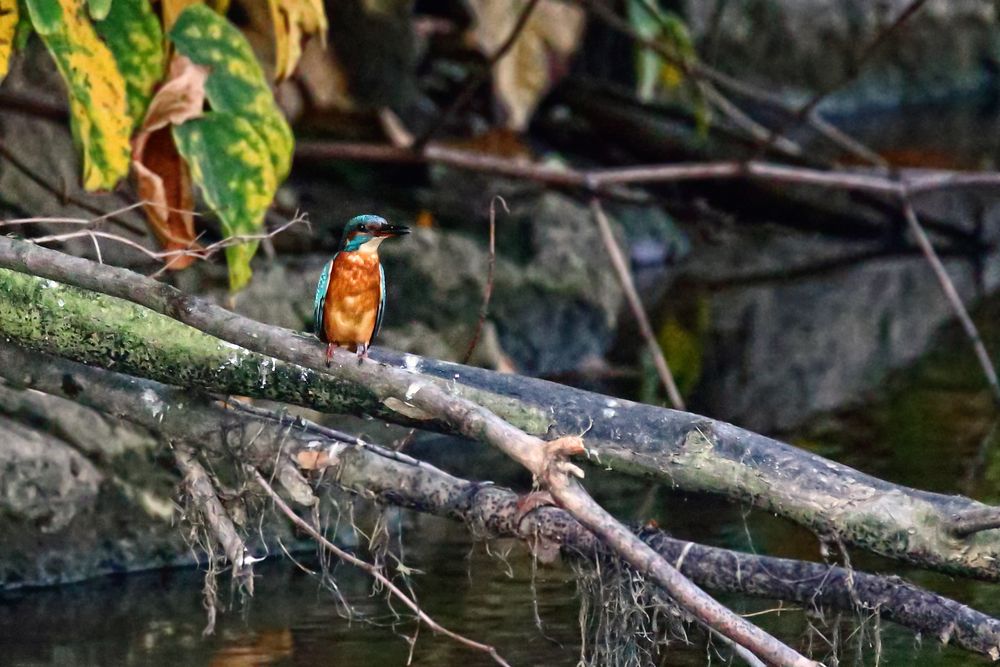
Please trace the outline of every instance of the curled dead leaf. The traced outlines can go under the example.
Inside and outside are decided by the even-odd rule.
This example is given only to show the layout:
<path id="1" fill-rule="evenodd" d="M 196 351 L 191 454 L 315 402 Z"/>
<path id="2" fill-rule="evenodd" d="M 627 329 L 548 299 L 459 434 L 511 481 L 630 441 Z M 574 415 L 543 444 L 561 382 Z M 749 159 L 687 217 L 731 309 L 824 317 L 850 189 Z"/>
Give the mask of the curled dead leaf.
<path id="1" fill-rule="evenodd" d="M 139 196 L 145 202 L 143 207 L 151 228 L 162 247 L 167 250 L 196 249 L 194 223 L 194 202 L 189 168 L 176 149 L 170 127 L 202 115 L 205 95 L 204 88 L 209 69 L 195 64 L 183 56 L 174 56 L 167 81 L 153 97 L 140 130 L 133 139 L 132 167 Z M 188 267 L 195 259 L 192 255 L 176 255 L 167 262 L 167 269 L 178 270 Z"/>

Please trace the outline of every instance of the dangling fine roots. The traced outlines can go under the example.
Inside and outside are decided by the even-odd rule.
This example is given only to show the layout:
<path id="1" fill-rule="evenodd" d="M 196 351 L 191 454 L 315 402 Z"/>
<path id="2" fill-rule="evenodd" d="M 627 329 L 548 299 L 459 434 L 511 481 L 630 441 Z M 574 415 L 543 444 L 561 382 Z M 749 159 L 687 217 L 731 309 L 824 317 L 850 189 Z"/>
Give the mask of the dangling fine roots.
<path id="1" fill-rule="evenodd" d="M 659 663 L 661 655 L 674 642 L 689 643 L 684 624 L 691 619 L 679 607 L 668 603 L 653 584 L 618 559 L 598 556 L 592 559 L 584 558 L 570 558 L 569 563 L 575 574 L 580 602 L 579 618 L 581 634 L 581 648 L 580 665 L 592 666 L 617 665 L 624 667 L 641 667 Z"/>

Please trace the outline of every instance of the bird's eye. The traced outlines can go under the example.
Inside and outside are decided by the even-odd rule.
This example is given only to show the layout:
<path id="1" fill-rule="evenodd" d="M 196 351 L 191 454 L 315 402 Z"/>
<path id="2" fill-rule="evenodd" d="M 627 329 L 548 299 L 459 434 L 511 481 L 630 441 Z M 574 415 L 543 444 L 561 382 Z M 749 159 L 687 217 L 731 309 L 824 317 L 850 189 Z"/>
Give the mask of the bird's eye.
<path id="1" fill-rule="evenodd" d="M 367 232 L 368 231 L 367 226 L 363 225 L 362 224 L 359 228 L 359 231 L 363 232 Z"/>

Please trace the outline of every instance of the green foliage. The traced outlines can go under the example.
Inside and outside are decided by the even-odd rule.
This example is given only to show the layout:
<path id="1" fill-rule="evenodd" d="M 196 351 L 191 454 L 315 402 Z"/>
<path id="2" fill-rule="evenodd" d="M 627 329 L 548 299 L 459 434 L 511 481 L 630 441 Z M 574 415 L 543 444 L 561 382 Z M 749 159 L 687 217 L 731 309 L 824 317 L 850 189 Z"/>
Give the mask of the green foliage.
<path id="1" fill-rule="evenodd" d="M 165 55 L 163 45 L 163 35 L 158 18 L 147 0 L 115 0 L 109 7 L 110 11 L 95 27 L 111 51 L 125 80 L 129 112 L 133 130 L 141 121 L 155 86 L 163 77 L 165 72 Z M 90 2 L 91 14 L 94 15 L 94 2 Z"/>
<path id="2" fill-rule="evenodd" d="M 180 153 L 189 164 L 193 181 L 202 188 L 206 201 L 221 219 L 227 234 L 253 234 L 262 227 L 267 208 L 290 168 L 293 145 L 292 133 L 276 104 L 266 79 L 246 39 L 227 21 L 205 6 L 195 5 L 182 11 L 169 34 L 179 53 L 197 64 L 209 67 L 210 72 L 205 85 L 205 94 L 214 112 L 175 128 L 174 135 Z M 259 244 L 252 242 L 227 248 L 231 289 L 237 290 L 245 286 L 251 275 L 249 264 Z"/>
<path id="3" fill-rule="evenodd" d="M 223 112 L 212 112 L 173 128 L 174 138 L 179 151 L 190 167 L 193 180 L 201 186 L 206 203 L 219 215 L 227 236 L 256 233 L 262 224 L 264 216 L 277 188 L 278 180 L 269 157 L 265 138 L 255 130 L 250 120 L 235 114 Z M 245 286 L 251 275 L 249 264 L 259 244 L 255 241 L 227 247 L 226 252 L 228 263 L 231 289 L 237 290 Z"/>
<path id="4" fill-rule="evenodd" d="M 33 25 L 52 55 L 68 90 L 71 124 L 74 139 L 83 157 L 83 185 L 88 190 L 111 189 L 127 174 L 129 166 L 131 125 L 127 110 L 125 82 L 110 50 L 100 39 L 84 12 L 82 0 L 27 0 L 26 5 Z"/>
<path id="5" fill-rule="evenodd" d="M 184 10 L 168 35 L 180 54 L 190 58 L 194 63 L 212 68 L 206 84 L 206 95 L 213 110 L 231 113 L 248 119 L 265 140 L 276 174 L 280 180 L 286 177 L 290 168 L 293 143 L 292 133 L 276 104 L 269 86 L 248 42 L 233 25 L 204 5 L 194 5 Z"/>
<path id="6" fill-rule="evenodd" d="M 179 123 L 171 133 L 176 146 L 155 144 L 136 163 L 139 182 L 171 183 L 172 189 L 161 188 L 164 207 L 190 208 L 192 180 L 230 235 L 252 235 L 259 231 L 278 186 L 290 171 L 294 138 L 247 40 L 223 15 L 228 1 L 163 3 L 163 13 L 176 17 L 168 36 L 177 54 L 210 71 L 203 88 L 163 85 L 168 78 L 167 47 L 162 22 L 151 0 L 0 0 L 0 81 L 5 76 L 13 50 L 22 47 L 32 31 L 37 32 L 54 59 L 68 92 L 71 130 L 82 159 L 82 185 L 89 190 L 113 189 L 129 170 L 132 160 L 132 133 L 138 130 L 136 145 L 145 147 L 150 134 L 167 123 Z M 325 32 L 326 20 L 322 2 L 289 3 L 274 1 L 270 13 L 283 20 L 274 26 L 276 43 L 284 52 L 284 75 L 295 65 L 305 37 Z M 227 249 L 232 289 L 243 287 L 250 277 L 249 263 L 259 244 L 250 242 Z M 200 113 L 202 91 L 213 112 L 186 122 L 169 111 L 194 100 Z M 160 116 L 154 122 L 144 118 L 157 88 Z M 155 232 L 160 221 L 147 210 Z M 178 96 L 191 95 L 187 103 Z M 187 265 L 175 262 L 172 269 Z M 178 60 L 180 72 L 186 64 Z"/>

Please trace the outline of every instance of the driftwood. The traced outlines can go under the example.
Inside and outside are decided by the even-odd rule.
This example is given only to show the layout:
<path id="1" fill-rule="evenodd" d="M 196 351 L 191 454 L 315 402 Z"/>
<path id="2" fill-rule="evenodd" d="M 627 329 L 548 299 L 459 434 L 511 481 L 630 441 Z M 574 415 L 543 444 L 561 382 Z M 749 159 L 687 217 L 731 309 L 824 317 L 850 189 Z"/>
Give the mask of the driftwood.
<path id="1" fill-rule="evenodd" d="M 537 549 L 557 544 L 568 557 L 594 558 L 607 555 L 600 542 L 562 509 L 541 504 L 525 512 L 525 498 L 505 488 L 460 479 L 414 458 L 314 424 L 236 402 L 225 402 L 148 380 L 134 378 L 11 346 L 0 347 L 0 375 L 12 384 L 63 397 L 152 429 L 169 440 L 187 443 L 214 457 L 239 460 L 271 473 L 281 451 L 313 470 L 325 470 L 324 480 L 334 480 L 343 488 L 371 500 L 466 522 L 474 534 L 484 538 L 517 537 Z M 670 562 L 681 563 L 680 571 L 707 590 L 789 601 L 821 609 L 877 613 L 916 632 L 994 658 L 1000 657 L 1000 621 L 895 577 L 879 576 L 823 564 L 749 554 L 675 539 L 658 530 L 642 529 L 639 536 Z M 306 504 L 312 501 L 293 488 L 288 494 Z"/>
<path id="2" fill-rule="evenodd" d="M 308 336 L 255 322 L 131 272 L 97 264 L 7 238 L 0 238 L 0 266 L 16 271 L 1 271 L 0 334 L 25 346 L 92 364 L 193 388 L 279 400 L 331 412 L 366 413 L 389 421 L 457 432 L 450 424 L 430 417 L 406 396 L 432 386 L 455 398 L 471 400 L 529 434 L 550 438 L 582 434 L 588 454 L 613 469 L 662 479 L 683 490 L 716 493 L 776 513 L 811 529 L 819 535 L 923 567 L 989 580 L 1000 579 L 1000 532 L 989 530 L 957 536 L 955 526 L 969 515 L 991 515 L 992 508 L 964 497 L 931 493 L 895 485 L 766 437 L 706 417 L 629 402 L 546 382 L 375 349 L 372 361 L 359 363 L 350 355 L 337 355 L 329 372 L 314 372 L 324 359 L 320 344 Z M 45 277 L 127 299 L 226 340 L 245 344 L 245 348 L 226 343 L 126 302 L 48 282 Z"/>

